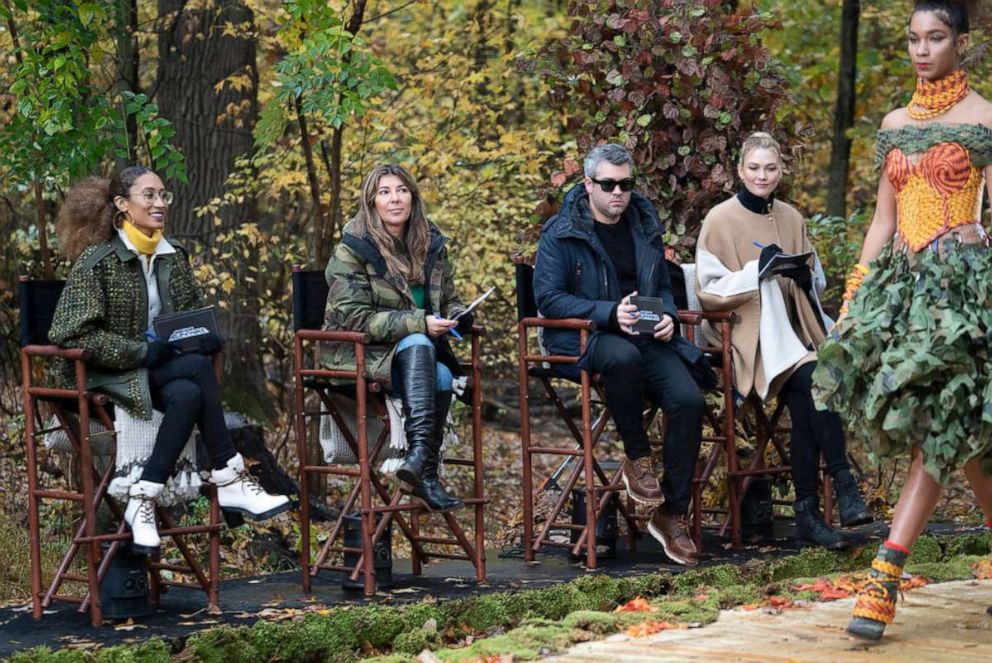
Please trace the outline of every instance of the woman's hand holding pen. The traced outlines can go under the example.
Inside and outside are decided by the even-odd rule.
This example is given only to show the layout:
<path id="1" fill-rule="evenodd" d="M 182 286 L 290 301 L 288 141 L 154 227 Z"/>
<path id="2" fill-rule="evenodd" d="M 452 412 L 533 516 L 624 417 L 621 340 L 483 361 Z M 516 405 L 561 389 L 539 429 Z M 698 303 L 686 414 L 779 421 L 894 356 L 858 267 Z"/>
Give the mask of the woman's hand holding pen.
<path id="1" fill-rule="evenodd" d="M 438 337 L 448 333 L 460 339 L 460 336 L 455 329 L 458 325 L 458 321 L 449 319 L 442 318 L 432 315 L 427 315 L 425 319 L 428 335 L 432 337 Z"/>

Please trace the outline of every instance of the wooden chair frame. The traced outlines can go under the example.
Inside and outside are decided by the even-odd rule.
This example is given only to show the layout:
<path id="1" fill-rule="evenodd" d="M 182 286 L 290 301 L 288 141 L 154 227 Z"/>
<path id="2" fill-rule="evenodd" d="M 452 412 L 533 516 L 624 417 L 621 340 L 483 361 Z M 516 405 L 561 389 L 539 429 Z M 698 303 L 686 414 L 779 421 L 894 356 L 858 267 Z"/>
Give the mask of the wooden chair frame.
<path id="1" fill-rule="evenodd" d="M 596 445 L 610 418 L 604 404 L 594 423 L 592 415 L 594 390 L 602 399 L 602 388 L 597 377 L 580 369 L 581 427 L 575 424 L 551 382 L 556 376 L 554 370 L 545 366 L 578 364 L 578 356 L 538 354 L 530 352 L 531 329 L 563 329 L 577 331 L 580 337 L 580 356 L 585 352 L 590 332 L 595 331 L 595 323 L 589 320 L 524 317 L 518 321 L 518 370 L 521 422 L 523 489 L 523 543 L 525 560 L 530 561 L 543 546 L 566 548 L 575 556 L 585 555 L 586 568 L 595 569 L 598 564 L 595 532 L 598 519 L 612 493 L 624 490 L 619 469 L 611 476 L 607 476 L 594 454 Z M 710 481 L 721 455 L 732 456 L 728 451 L 734 447 L 734 411 L 732 375 L 729 366 L 721 368 L 721 392 L 725 406 L 723 417 L 706 410 L 714 433 L 703 437 L 703 442 L 712 444 L 704 463 L 697 463 L 692 490 L 692 535 L 697 546 L 701 544 L 702 514 L 712 510 L 702 507 L 702 488 Z M 534 508 L 533 457 L 537 453 L 581 458 L 581 465 L 575 465 L 568 474 L 561 492 L 539 534 L 535 537 Z M 530 426 L 529 379 L 537 379 L 578 444 L 570 447 L 533 446 Z M 695 341 L 695 328 L 705 318 L 721 328 L 723 342 L 719 348 L 702 347 L 704 351 L 716 350 L 729 352 L 731 315 L 679 311 L 680 322 L 686 326 L 690 341 Z M 585 525 L 562 523 L 558 518 L 581 475 L 587 492 Z M 647 517 L 636 515 L 633 501 L 628 498 L 626 505 L 619 503 L 619 511 L 627 523 L 628 547 L 636 550 L 636 537 Z M 576 543 L 561 543 L 549 539 L 550 532 L 557 529 L 580 531 Z M 658 407 L 651 407 L 646 414 L 646 427 L 657 417 Z M 729 513 L 739 513 L 739 508 L 732 503 Z"/>
<path id="2" fill-rule="evenodd" d="M 21 347 L 22 392 L 25 417 L 25 436 L 28 482 L 28 512 L 33 616 L 39 619 L 54 601 L 78 603 L 80 613 L 89 610 L 93 627 L 101 625 L 103 620 L 100 585 L 121 542 L 132 539 L 123 519 L 123 509 L 107 491 L 115 470 L 113 461 L 102 474 L 94 464 L 90 431 L 90 422 L 97 419 L 113 436 L 114 423 L 109 413 L 110 400 L 104 395 L 86 390 L 86 362 L 90 352 L 80 349 L 63 349 L 50 344 L 30 343 Z M 209 521 L 206 525 L 179 527 L 163 507 L 156 508 L 158 520 L 166 526 L 158 530 L 161 537 L 172 537 L 188 567 L 160 562 L 156 556 L 149 560 L 151 602 L 157 603 L 161 594 L 170 586 L 200 589 L 206 593 L 211 607 L 219 602 L 219 533 L 222 528 L 215 486 L 207 485 L 210 502 Z M 41 550 L 40 504 L 44 500 L 68 500 L 81 504 L 82 520 L 47 589 L 43 589 Z M 79 460 L 80 491 L 50 490 L 41 487 L 38 469 L 38 437 L 63 429 Z M 34 371 L 55 356 L 73 362 L 75 373 L 75 386 L 70 388 L 44 386 L 44 381 L 36 381 Z M 186 535 L 205 533 L 209 538 L 208 569 L 206 574 L 184 541 Z M 96 512 L 104 501 L 119 524 L 114 533 L 97 533 Z M 67 581 L 85 584 L 88 592 L 82 597 L 59 594 L 60 587 Z M 22 317 L 25 313 L 24 306 L 31 306 L 29 291 L 32 281 L 23 275 L 19 280 Z M 196 583 L 182 583 L 161 578 L 162 570 L 194 575 Z M 70 566 L 83 549 L 86 553 L 86 575 L 70 574 Z M 60 425 L 48 429 L 42 418 L 42 403 L 51 409 Z M 78 415 L 78 432 L 71 423 L 70 413 Z M 100 553 L 102 542 L 109 542 L 107 554 Z M 43 331 L 47 338 L 47 323 Z"/>

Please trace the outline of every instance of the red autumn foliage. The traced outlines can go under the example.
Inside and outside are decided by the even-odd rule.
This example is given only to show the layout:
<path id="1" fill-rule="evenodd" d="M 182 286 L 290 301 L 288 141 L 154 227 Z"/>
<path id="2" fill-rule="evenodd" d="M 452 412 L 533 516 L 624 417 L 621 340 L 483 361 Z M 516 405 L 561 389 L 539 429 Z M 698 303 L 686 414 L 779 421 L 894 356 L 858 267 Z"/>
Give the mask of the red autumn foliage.
<path id="1" fill-rule="evenodd" d="M 635 597 L 635 598 L 622 605 L 617 607 L 614 612 L 618 613 L 633 612 L 653 612 L 657 611 L 657 608 L 649 604 L 647 600 L 641 597 Z"/>
<path id="2" fill-rule="evenodd" d="M 708 209 L 725 198 L 735 179 L 733 153 L 748 133 L 760 129 L 770 131 L 785 144 L 791 144 L 806 131 L 798 122 L 775 113 L 788 98 L 786 80 L 757 36 L 777 24 L 745 2 L 732 13 L 723 0 L 652 0 L 636 3 L 615 3 L 608 0 L 571 0 L 568 11 L 574 19 L 566 37 L 543 49 L 535 60 L 522 63 L 523 68 L 537 67 L 550 83 L 549 104 L 566 115 L 566 132 L 576 136 L 581 154 L 600 142 L 620 142 L 634 153 L 639 189 L 658 206 L 661 217 L 686 248 L 694 245 L 699 225 Z M 551 194 L 580 171 L 573 159 L 551 178 Z"/>
<path id="3" fill-rule="evenodd" d="M 684 626 L 667 622 L 653 622 L 649 621 L 629 627 L 625 632 L 628 636 L 636 638 L 651 635 L 665 630 L 683 628 Z"/>

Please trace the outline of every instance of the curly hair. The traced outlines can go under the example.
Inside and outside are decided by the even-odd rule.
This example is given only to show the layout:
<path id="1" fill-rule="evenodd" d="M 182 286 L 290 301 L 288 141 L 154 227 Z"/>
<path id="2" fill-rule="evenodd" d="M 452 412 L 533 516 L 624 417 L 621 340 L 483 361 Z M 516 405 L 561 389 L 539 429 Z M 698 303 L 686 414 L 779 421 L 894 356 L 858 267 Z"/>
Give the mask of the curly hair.
<path id="1" fill-rule="evenodd" d="M 71 263 L 87 248 L 110 239 L 113 235 L 115 220 L 119 213 L 113 202 L 116 196 L 127 197 L 135 181 L 143 175 L 152 171 L 141 166 L 129 166 L 118 171 L 109 179 L 94 177 L 87 177 L 73 185 L 60 208 L 56 222 L 56 231 L 60 247 Z"/>
<path id="2" fill-rule="evenodd" d="M 423 200 L 415 181 L 409 173 L 399 165 L 385 164 L 376 167 L 367 175 L 364 182 L 356 220 L 372 239 L 384 258 L 389 273 L 413 284 L 424 283 L 424 265 L 430 241 L 430 230 Z M 375 208 L 375 201 L 380 179 L 388 175 L 397 176 L 410 191 L 412 196 L 410 217 L 407 222 L 404 238 L 407 252 L 401 251 L 401 243 L 390 235 Z"/>

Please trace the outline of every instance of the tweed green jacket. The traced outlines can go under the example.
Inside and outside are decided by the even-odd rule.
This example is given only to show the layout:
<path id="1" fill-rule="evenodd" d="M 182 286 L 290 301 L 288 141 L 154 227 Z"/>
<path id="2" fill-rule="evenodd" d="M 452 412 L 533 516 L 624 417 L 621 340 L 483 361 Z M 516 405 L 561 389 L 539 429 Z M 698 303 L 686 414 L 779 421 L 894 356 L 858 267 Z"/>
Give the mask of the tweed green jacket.
<path id="1" fill-rule="evenodd" d="M 437 227 L 431 224 L 431 240 L 425 263 L 425 309 L 418 309 L 408 282 L 389 274 L 383 257 L 370 238 L 359 235 L 358 224 L 352 221 L 345 225 L 342 242 L 337 246 L 325 269 L 329 292 L 325 313 L 324 329 L 362 332 L 370 334 L 371 340 L 365 351 L 366 377 L 382 383 L 389 389 L 391 382 L 391 363 L 396 343 L 409 334 L 426 332 L 426 315 L 432 314 L 448 318 L 465 308 L 455 292 L 453 273 L 445 248 L 446 240 Z M 349 343 L 327 343 L 323 349 L 322 360 L 327 367 L 343 370 L 353 370 L 355 366 L 354 346 Z M 447 340 L 443 338 L 434 342 L 446 345 Z"/>
<path id="2" fill-rule="evenodd" d="M 148 293 L 143 270 L 137 255 L 125 247 L 119 236 L 115 235 L 109 241 L 87 248 L 74 263 L 56 309 L 49 335 L 52 342 L 63 348 L 81 348 L 91 352 L 87 364 L 87 388 L 107 394 L 115 403 L 128 409 L 135 416 L 150 420 L 152 408 L 147 369 L 142 366 L 147 350 Z M 202 295 L 185 249 L 172 240 L 168 240 L 177 253 L 160 255 L 155 258 L 154 271 L 159 290 L 163 314 L 202 307 Z M 63 361 L 59 369 L 64 383 L 74 384 L 75 378 L 71 363 Z"/>

